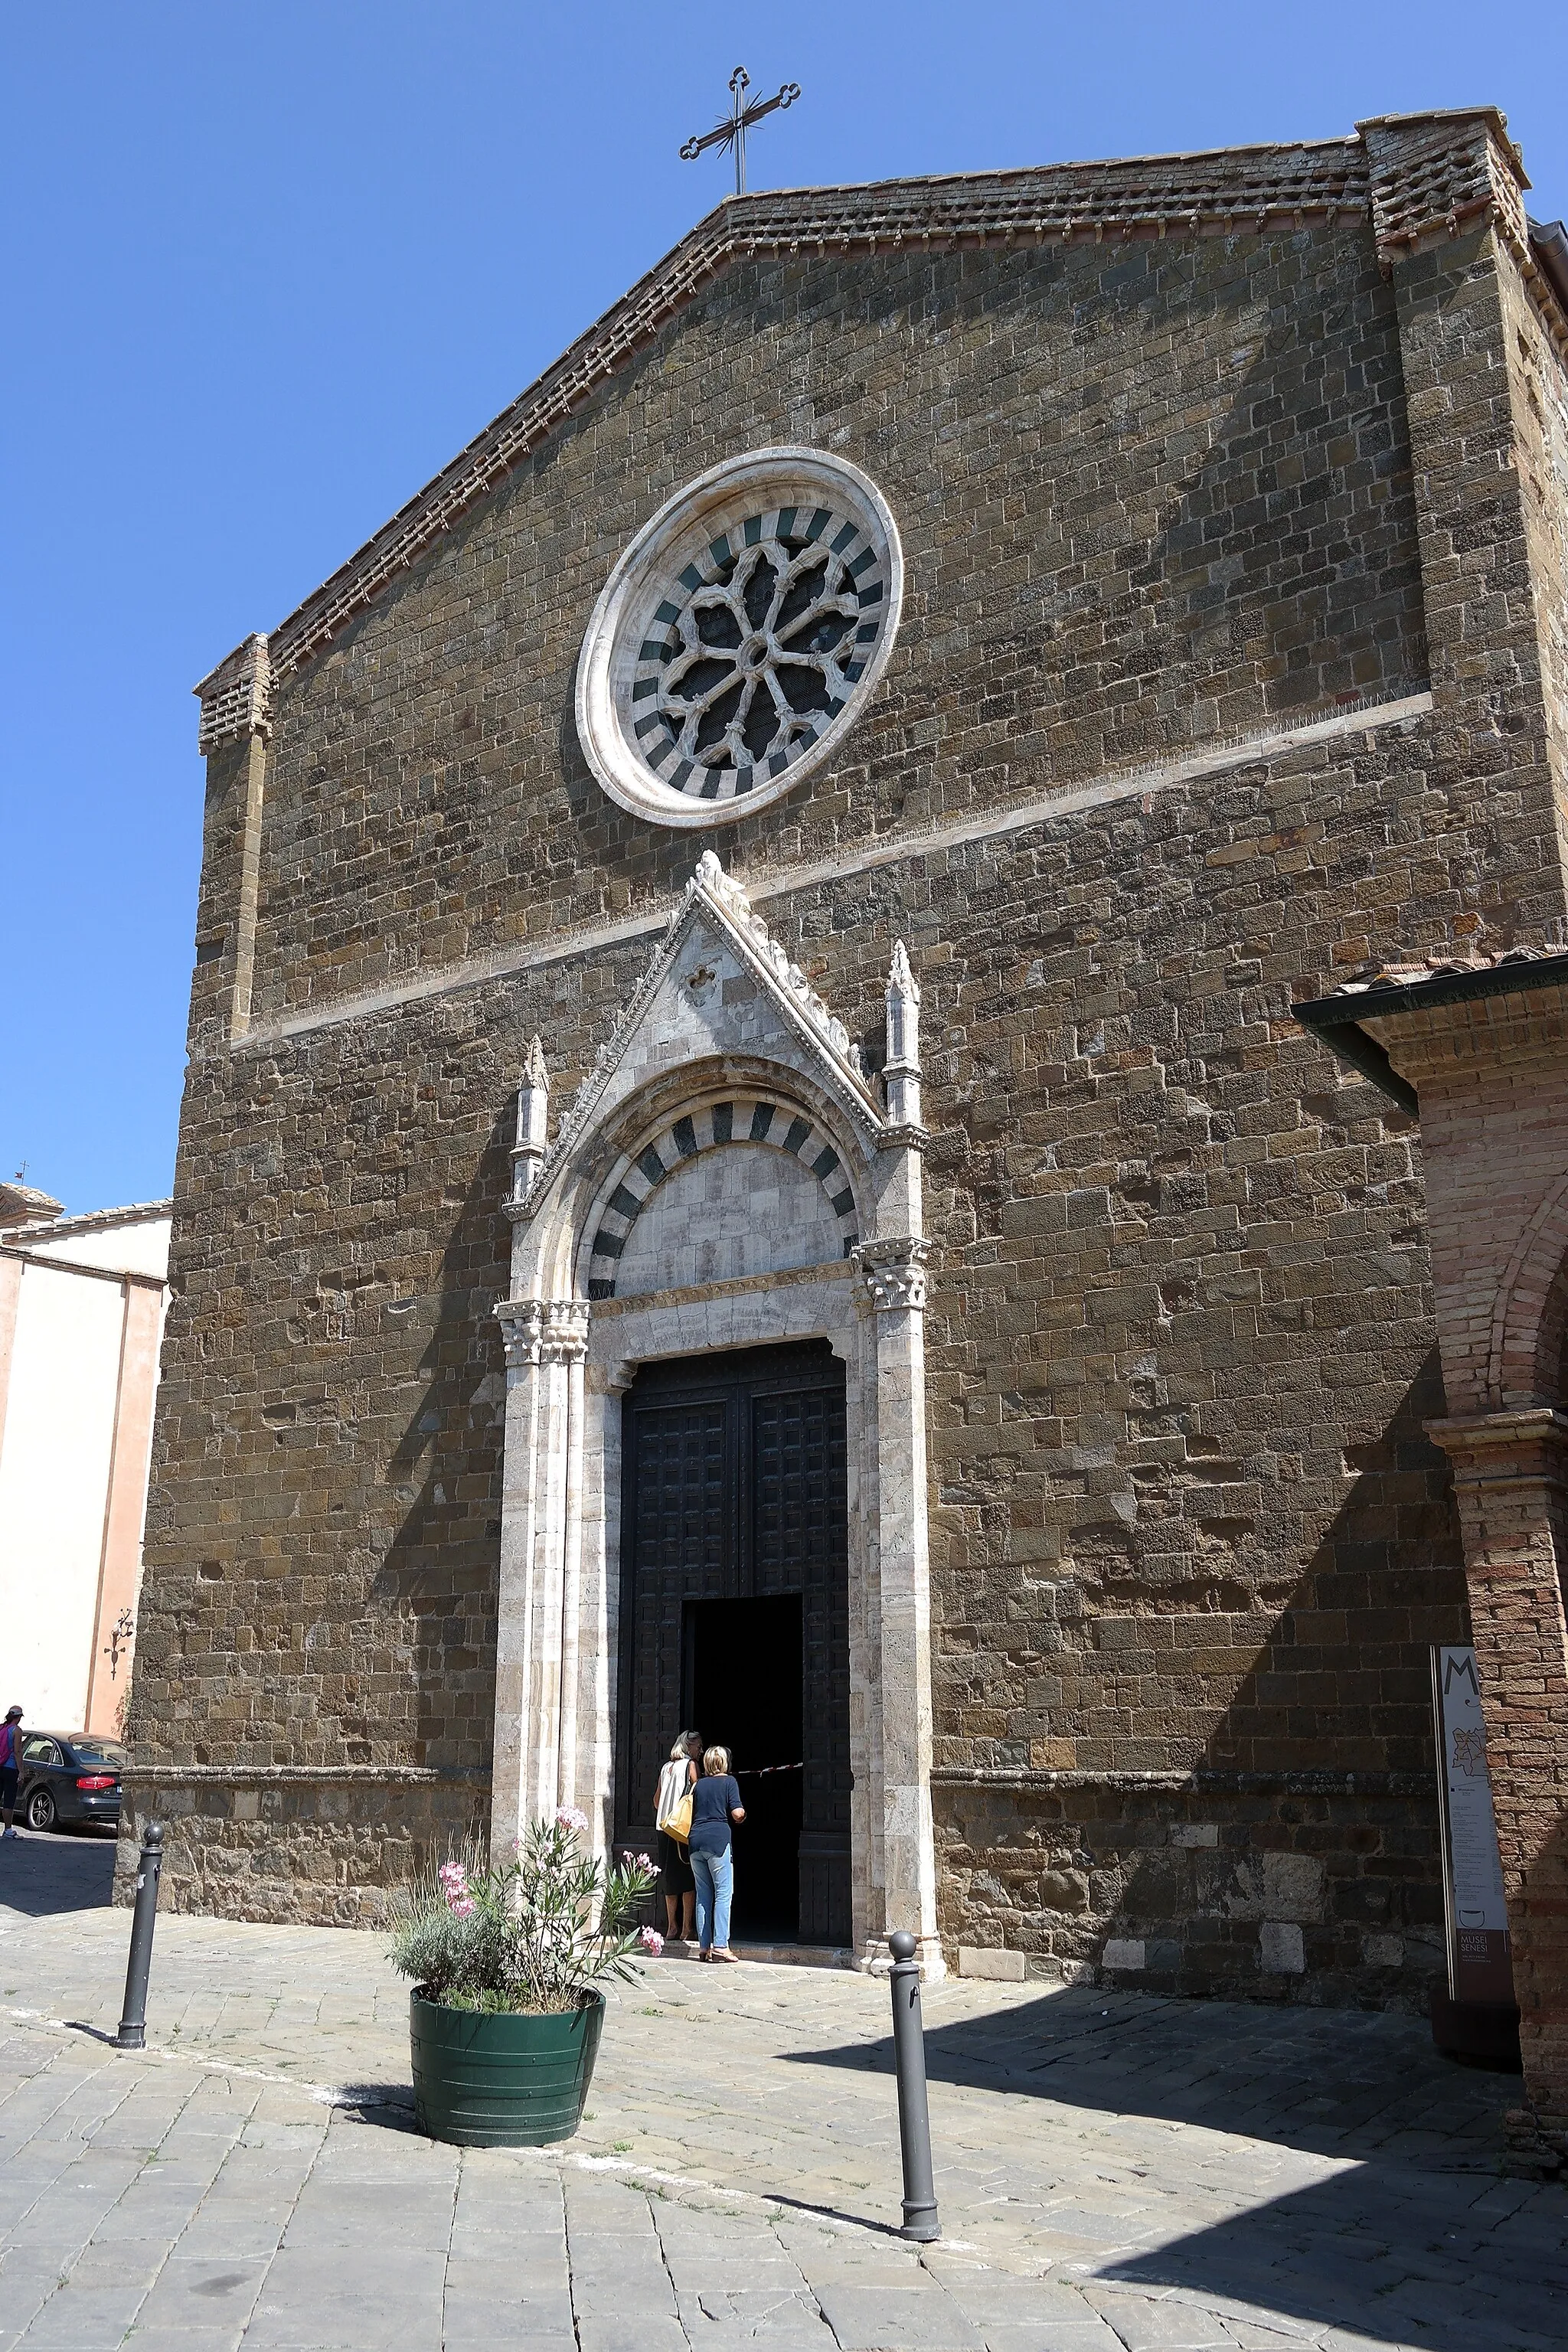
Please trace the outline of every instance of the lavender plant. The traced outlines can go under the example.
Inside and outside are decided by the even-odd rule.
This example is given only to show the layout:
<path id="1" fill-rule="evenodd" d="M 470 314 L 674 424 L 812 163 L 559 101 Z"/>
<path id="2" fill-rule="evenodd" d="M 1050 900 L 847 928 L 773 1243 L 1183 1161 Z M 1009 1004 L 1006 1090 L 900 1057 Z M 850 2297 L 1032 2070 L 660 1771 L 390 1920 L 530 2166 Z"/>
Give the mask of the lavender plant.
<path id="1" fill-rule="evenodd" d="M 631 1977 L 638 1948 L 657 1957 L 664 1940 L 651 1928 L 634 1925 L 634 1913 L 657 1882 L 647 1855 L 626 1856 L 609 1873 L 581 1846 L 587 1818 L 576 1808 L 563 1808 L 550 1822 L 535 1822 L 508 1860 L 484 1870 L 469 1860 L 443 1864 L 435 1885 L 415 1890 L 398 1924 L 389 1958 L 426 1999 L 447 2006 L 494 2013 L 561 2013 L 586 2005 L 599 1979 Z"/>

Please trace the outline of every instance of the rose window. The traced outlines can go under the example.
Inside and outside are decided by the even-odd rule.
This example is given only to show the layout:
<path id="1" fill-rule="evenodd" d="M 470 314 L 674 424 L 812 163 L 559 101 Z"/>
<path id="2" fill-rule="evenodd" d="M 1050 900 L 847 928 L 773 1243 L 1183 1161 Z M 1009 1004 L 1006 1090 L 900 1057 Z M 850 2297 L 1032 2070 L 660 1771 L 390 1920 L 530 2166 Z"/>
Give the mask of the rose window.
<path id="1" fill-rule="evenodd" d="M 621 804 L 675 825 L 711 824 L 763 804 L 819 763 L 879 674 L 896 627 L 901 580 L 896 531 L 883 500 L 858 469 L 816 451 L 776 451 L 731 462 L 669 503 L 628 548 L 595 612 L 579 671 L 578 729 L 598 779 Z"/>
<path id="2" fill-rule="evenodd" d="M 858 525 L 820 506 L 804 515 L 791 509 L 746 519 L 735 544 L 724 534 L 680 578 L 686 602 L 662 601 L 654 618 L 668 633 L 645 642 L 633 695 L 646 706 L 634 726 L 650 768 L 676 788 L 710 797 L 750 790 L 759 772 L 778 776 L 845 707 L 880 632 L 886 584 Z"/>

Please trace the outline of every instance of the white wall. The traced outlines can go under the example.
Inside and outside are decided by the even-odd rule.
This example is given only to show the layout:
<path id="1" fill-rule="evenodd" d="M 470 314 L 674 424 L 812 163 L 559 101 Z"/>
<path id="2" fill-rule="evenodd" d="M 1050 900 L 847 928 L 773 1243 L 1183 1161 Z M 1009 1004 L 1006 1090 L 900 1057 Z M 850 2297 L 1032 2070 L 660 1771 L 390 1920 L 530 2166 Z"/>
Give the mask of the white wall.
<path id="1" fill-rule="evenodd" d="M 68 1731 L 80 1727 L 86 1704 L 117 1396 L 124 1296 L 121 1285 L 28 1264 L 21 1279 L 0 1460 L 0 1708 L 20 1702 L 29 1725 Z"/>
<path id="2" fill-rule="evenodd" d="M 170 1218 L 166 1215 L 73 1234 L 68 1225 L 57 1239 L 47 1225 L 10 1234 L 11 1241 L 50 1258 L 122 1272 L 141 1273 L 166 1280 L 171 1227 Z"/>
<path id="3" fill-rule="evenodd" d="M 134 1344 L 125 1365 L 126 1394 L 121 1393 L 127 1292 L 113 1273 L 166 1279 L 170 1231 L 166 1203 L 100 1223 L 89 1217 L 9 1230 L 0 1277 L 0 1311 L 16 1302 L 9 1367 L 0 1364 L 0 1706 L 20 1703 L 31 1726 L 69 1731 L 82 1727 L 89 1697 L 89 1674 L 100 1641 L 100 1578 L 106 1624 L 135 1594 L 140 1574 L 139 1513 L 144 1507 L 148 1428 L 157 1358 L 146 1316 L 150 1295 L 141 1285 L 132 1288 Z M 121 1412 L 121 1459 L 114 1462 L 116 1402 Z M 111 1687 L 94 1717 L 101 1725 L 115 1696 Z M 117 1499 L 109 1515 L 111 1462 Z M 82 1267 L 74 1274 L 38 1258 Z"/>

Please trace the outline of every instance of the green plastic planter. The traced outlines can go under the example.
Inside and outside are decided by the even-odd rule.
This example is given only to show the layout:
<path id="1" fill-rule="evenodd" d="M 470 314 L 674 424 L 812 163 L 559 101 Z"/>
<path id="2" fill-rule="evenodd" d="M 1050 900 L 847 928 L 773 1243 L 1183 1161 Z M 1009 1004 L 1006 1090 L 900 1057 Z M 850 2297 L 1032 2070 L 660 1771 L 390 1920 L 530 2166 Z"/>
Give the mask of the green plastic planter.
<path id="1" fill-rule="evenodd" d="M 586 2006 L 574 2011 L 549 2015 L 479 2014 L 429 2001 L 416 1989 L 410 2001 L 412 2067 L 417 2126 L 431 2138 L 463 2146 L 532 2146 L 561 2140 L 576 2133 L 597 2055 L 605 2005 L 603 1994 L 595 1993 Z"/>

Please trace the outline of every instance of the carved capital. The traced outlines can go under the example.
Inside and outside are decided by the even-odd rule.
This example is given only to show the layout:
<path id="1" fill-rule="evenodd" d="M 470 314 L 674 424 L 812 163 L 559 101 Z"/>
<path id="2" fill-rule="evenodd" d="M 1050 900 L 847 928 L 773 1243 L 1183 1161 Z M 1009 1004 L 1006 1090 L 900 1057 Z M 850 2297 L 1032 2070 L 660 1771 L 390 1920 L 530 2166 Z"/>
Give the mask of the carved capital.
<path id="1" fill-rule="evenodd" d="M 542 1339 L 543 1361 L 563 1363 L 580 1362 L 586 1357 L 591 1308 L 586 1300 L 552 1302 L 548 1307 Z"/>
<path id="2" fill-rule="evenodd" d="M 1428 1420 L 1424 1425 L 1426 1434 L 1447 1454 L 1456 1487 L 1500 1487 L 1531 1484 L 1563 1488 L 1568 1483 L 1568 1416 L 1549 1406 L 1463 1417 Z"/>
<path id="3" fill-rule="evenodd" d="M 853 1255 L 869 1304 L 876 1311 L 922 1310 L 926 1300 L 927 1265 L 931 1252 L 929 1241 L 913 1237 L 868 1242 L 856 1246 Z"/>
<path id="4" fill-rule="evenodd" d="M 578 1300 L 557 1301 L 514 1299 L 501 1302 L 494 1310 L 501 1329 L 509 1374 L 516 1374 L 545 1363 L 581 1361 L 586 1354 L 590 1311 L 589 1302 Z"/>
<path id="5" fill-rule="evenodd" d="M 501 1328 L 509 1374 L 534 1366 L 540 1362 L 546 1303 L 536 1299 L 502 1301 L 493 1310 Z"/>

